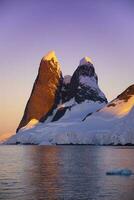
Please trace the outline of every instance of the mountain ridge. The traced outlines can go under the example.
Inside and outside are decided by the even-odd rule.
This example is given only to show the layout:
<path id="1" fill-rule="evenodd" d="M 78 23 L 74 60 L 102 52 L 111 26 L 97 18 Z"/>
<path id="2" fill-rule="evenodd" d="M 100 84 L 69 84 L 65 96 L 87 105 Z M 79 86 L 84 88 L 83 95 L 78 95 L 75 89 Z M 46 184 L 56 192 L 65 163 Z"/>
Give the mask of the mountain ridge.
<path id="1" fill-rule="evenodd" d="M 94 67 L 90 58 L 86 57 L 81 59 L 77 68 L 74 72 L 72 76 L 66 76 L 63 78 L 59 63 L 54 51 L 50 51 L 49 53 L 42 58 L 39 68 L 38 74 L 36 79 L 30 96 L 25 109 L 23 117 L 17 129 L 17 132 L 22 128 L 28 125 L 28 127 L 34 126 L 38 122 L 43 122 L 47 121 L 51 118 L 52 122 L 57 120 L 61 118 L 69 108 L 70 110 L 74 103 L 79 104 L 87 100 L 96 102 L 97 101 L 101 103 L 107 103 L 107 99 L 103 93 L 99 88 L 98 83 L 98 78 L 95 72 Z M 66 103 L 72 101 L 73 97 L 75 102 L 71 105 L 63 106 L 65 102 Z M 57 108 L 57 111 L 53 117 L 53 114 Z"/>
<path id="2" fill-rule="evenodd" d="M 38 144 L 42 145 L 61 144 L 83 144 L 106 145 L 115 145 L 119 144 L 123 145 L 128 144 L 134 144 L 134 84 L 129 87 L 125 90 L 113 100 L 109 104 L 104 94 L 100 89 L 98 83 L 98 77 L 95 71 L 91 58 L 85 57 L 81 59 L 79 64 L 72 76 L 68 76 L 62 77 L 62 73 L 59 67 L 57 58 L 53 52 L 44 57 L 45 62 L 50 66 L 54 64 L 53 70 L 54 70 L 57 80 L 56 85 L 54 81 L 54 92 L 58 92 L 57 101 L 55 96 L 53 96 L 53 103 L 45 113 L 41 104 L 40 108 L 42 116 L 38 119 L 35 117 L 31 118 L 27 124 L 19 129 L 18 133 L 7 141 L 6 144 Z M 49 79 L 45 84 L 46 89 L 49 85 Z M 45 98 L 50 95 L 51 94 L 45 92 Z M 41 101 L 44 94 L 43 92 L 40 95 Z M 45 77 L 43 76 L 43 82 Z M 50 70 L 51 68 L 47 69 Z"/>

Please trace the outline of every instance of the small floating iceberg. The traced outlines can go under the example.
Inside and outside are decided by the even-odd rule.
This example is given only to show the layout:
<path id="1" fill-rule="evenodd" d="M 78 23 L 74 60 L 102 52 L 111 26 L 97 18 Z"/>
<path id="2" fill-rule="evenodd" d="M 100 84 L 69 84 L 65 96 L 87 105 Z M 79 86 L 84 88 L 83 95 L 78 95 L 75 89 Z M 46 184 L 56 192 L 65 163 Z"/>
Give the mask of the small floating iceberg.
<path id="1" fill-rule="evenodd" d="M 108 171 L 107 170 L 106 175 L 116 175 L 125 176 L 129 176 L 134 175 L 134 173 L 129 169 L 126 168 L 122 169 L 114 169 L 110 171 Z"/>

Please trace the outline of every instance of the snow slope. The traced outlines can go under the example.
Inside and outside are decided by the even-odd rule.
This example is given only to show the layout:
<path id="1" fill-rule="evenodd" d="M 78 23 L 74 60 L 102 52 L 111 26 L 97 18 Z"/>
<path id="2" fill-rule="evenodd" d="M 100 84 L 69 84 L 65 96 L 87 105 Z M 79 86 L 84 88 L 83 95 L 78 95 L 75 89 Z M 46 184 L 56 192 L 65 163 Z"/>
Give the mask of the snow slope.
<path id="1" fill-rule="evenodd" d="M 83 121 L 78 120 L 74 120 L 74 115 L 70 121 L 62 120 L 55 122 L 46 124 L 39 124 L 33 128 L 28 130 L 21 131 L 16 135 L 10 139 L 7 143 L 30 143 L 43 145 L 58 144 L 85 144 L 106 145 L 110 144 L 114 145 L 121 144 L 123 145 L 128 144 L 134 144 L 134 95 L 128 96 L 124 98 L 117 98 L 100 110 L 90 115 Z M 132 86 L 133 90 L 134 92 L 134 86 Z"/>

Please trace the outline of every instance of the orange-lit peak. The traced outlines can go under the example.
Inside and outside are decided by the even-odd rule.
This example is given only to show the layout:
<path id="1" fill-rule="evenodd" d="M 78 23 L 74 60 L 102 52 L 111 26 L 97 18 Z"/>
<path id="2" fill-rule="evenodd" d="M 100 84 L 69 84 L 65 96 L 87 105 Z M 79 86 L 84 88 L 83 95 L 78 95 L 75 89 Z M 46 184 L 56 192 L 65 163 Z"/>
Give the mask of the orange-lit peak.
<path id="1" fill-rule="evenodd" d="M 45 60 L 49 61 L 53 59 L 55 61 L 53 62 L 58 62 L 58 60 L 55 54 L 55 51 L 51 51 L 47 53 L 43 58 L 44 62 Z"/>

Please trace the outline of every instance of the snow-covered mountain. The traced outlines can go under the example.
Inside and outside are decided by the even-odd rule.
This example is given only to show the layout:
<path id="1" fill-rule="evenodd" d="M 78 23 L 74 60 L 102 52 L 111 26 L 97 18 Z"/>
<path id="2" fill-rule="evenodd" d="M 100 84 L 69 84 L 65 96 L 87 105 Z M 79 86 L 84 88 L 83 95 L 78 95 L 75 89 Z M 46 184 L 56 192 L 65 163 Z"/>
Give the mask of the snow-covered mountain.
<path id="1" fill-rule="evenodd" d="M 90 58 L 86 57 L 81 60 L 79 65 L 78 67 L 73 74 L 72 77 L 68 75 L 64 77 L 61 89 L 61 102 L 58 106 L 50 116 L 51 117 L 47 119 L 48 122 L 48 120 L 53 122 L 59 120 L 63 122 L 63 121 L 67 121 L 68 122 L 73 120 L 74 121 L 81 121 L 85 118 L 87 114 L 94 112 L 99 109 L 103 107 L 107 102 L 107 100 L 103 92 L 99 89 L 98 82 L 98 78 L 95 72 L 95 70 Z"/>
<path id="2" fill-rule="evenodd" d="M 86 57 L 81 60 L 79 65 L 72 77 L 68 75 L 63 78 L 60 68 L 60 65 L 54 51 L 52 51 L 42 58 L 38 74 L 33 87 L 32 92 L 25 109 L 24 115 L 17 130 L 17 133 L 21 129 L 30 128 L 36 125 L 37 123 L 42 122 L 46 123 L 56 121 L 61 118 L 69 122 L 73 118 L 78 119 L 81 121 L 89 112 L 93 112 L 103 107 L 107 103 L 107 99 L 103 93 L 99 88 L 98 83 L 98 78 L 90 58 Z"/>
<path id="3" fill-rule="evenodd" d="M 51 112 L 47 113 L 42 121 L 35 118 L 31 119 L 26 126 L 20 129 L 18 133 L 12 137 L 7 141 L 7 144 L 14 144 L 18 143 L 27 144 L 38 144 L 42 145 L 59 144 L 99 144 L 103 145 L 112 144 L 114 145 L 119 144 L 134 144 L 134 85 L 131 86 L 121 94 L 115 99 L 109 103 L 107 103 L 107 99 L 103 93 L 99 88 L 98 83 L 98 78 L 95 72 L 94 67 L 90 58 L 86 57 L 80 61 L 80 63 L 78 67 L 72 76 L 65 76 L 61 83 L 60 90 L 58 87 L 59 97 L 59 101 L 53 110 L 50 108 Z"/>
<path id="4" fill-rule="evenodd" d="M 92 63 L 91 64 L 91 59 L 87 57 L 84 57 L 80 62 L 79 66 L 78 67 L 75 71 L 71 78 L 70 83 L 70 91 L 68 97 L 69 101 L 72 98 L 74 98 L 77 103 L 80 103 L 86 100 L 91 100 L 95 102 L 98 101 L 103 102 L 101 103 L 106 102 L 107 104 L 107 100 L 105 96 L 101 90 L 99 89 L 98 82 L 98 78 L 95 72 L 95 69 Z"/>

